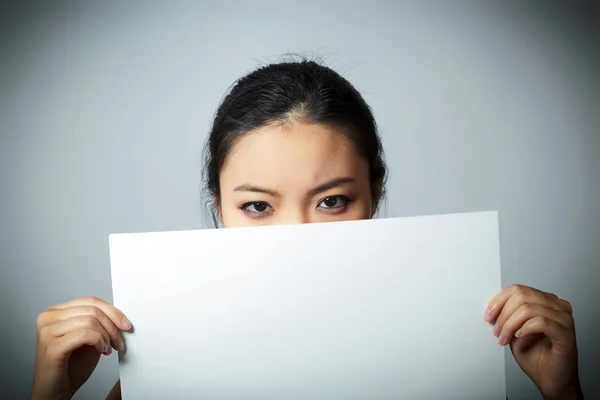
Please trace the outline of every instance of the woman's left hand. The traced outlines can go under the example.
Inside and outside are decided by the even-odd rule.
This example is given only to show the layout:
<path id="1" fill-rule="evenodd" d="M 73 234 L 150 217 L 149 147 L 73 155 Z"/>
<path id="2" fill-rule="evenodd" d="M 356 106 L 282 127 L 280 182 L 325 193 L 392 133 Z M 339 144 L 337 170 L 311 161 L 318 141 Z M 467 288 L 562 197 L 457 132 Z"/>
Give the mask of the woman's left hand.
<path id="1" fill-rule="evenodd" d="M 485 312 L 485 320 L 494 324 L 493 332 L 499 338 L 498 343 L 503 346 L 509 344 L 517 363 L 537 386 L 545 399 L 582 399 L 578 375 L 578 359 L 574 323 L 571 304 L 553 294 L 544 292 L 526 286 L 514 285 L 499 292 L 490 302 Z"/>

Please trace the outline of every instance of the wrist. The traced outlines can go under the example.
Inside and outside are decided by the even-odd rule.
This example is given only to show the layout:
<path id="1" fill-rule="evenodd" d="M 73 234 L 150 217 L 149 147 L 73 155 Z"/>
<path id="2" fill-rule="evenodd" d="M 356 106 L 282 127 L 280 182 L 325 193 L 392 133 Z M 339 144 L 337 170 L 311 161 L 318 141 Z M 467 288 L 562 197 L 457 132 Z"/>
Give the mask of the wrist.
<path id="1" fill-rule="evenodd" d="M 564 398 L 566 400 L 584 400 L 583 392 L 582 392 L 581 388 L 578 384 L 577 386 L 570 389 L 566 394 Z"/>
<path id="2" fill-rule="evenodd" d="M 48 395 L 32 392 L 32 393 L 29 398 L 29 400 L 68 400 L 72 399 L 70 397 L 60 396 Z"/>
<path id="3" fill-rule="evenodd" d="M 73 397 L 68 395 L 57 393 L 49 392 L 49 391 L 37 388 L 34 387 L 31 392 L 29 400 L 69 400 Z"/>
<path id="4" fill-rule="evenodd" d="M 584 400 L 583 393 L 579 384 L 577 384 L 569 387 L 559 395 L 550 397 L 544 397 L 545 400 Z"/>

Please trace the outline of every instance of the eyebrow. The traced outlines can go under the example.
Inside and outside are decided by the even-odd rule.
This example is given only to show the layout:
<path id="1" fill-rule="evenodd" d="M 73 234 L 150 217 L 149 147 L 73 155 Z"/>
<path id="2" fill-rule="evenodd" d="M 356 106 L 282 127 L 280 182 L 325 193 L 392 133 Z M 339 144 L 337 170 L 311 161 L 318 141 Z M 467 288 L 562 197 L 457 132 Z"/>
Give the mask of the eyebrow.
<path id="1" fill-rule="evenodd" d="M 308 196 L 311 197 L 324 192 L 331 189 L 350 183 L 354 183 L 356 180 L 350 177 L 341 177 L 337 178 L 334 178 L 312 189 L 308 192 Z M 235 188 L 234 191 L 250 192 L 257 193 L 261 193 L 268 194 L 275 197 L 280 197 L 280 194 L 277 192 L 269 189 L 248 184 L 244 184 Z"/>
<path id="2" fill-rule="evenodd" d="M 329 190 L 349 183 L 354 183 L 356 179 L 349 177 L 341 177 L 339 178 L 335 178 L 328 181 L 310 190 L 308 194 L 311 197 Z"/>
<path id="3" fill-rule="evenodd" d="M 275 197 L 279 197 L 281 195 L 275 191 L 260 187 L 247 184 L 245 184 L 235 188 L 234 191 L 248 192 L 261 193 L 268 194 Z"/>

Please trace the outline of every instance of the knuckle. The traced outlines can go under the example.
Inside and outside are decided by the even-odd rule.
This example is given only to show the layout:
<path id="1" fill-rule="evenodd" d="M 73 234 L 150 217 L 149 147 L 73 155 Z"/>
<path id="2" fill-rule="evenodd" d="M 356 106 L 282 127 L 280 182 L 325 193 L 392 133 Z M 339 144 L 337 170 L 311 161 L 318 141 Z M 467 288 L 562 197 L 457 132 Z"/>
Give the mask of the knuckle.
<path id="1" fill-rule="evenodd" d="M 94 338 L 92 339 L 99 343 L 102 342 L 106 342 L 105 337 L 101 333 L 97 331 L 94 331 L 89 334 L 93 335 L 90 337 Z"/>
<path id="2" fill-rule="evenodd" d="M 47 319 L 47 312 L 43 312 L 39 314 L 38 315 L 36 319 L 36 327 L 39 331 L 46 323 Z"/>
<path id="3" fill-rule="evenodd" d="M 541 326 L 545 326 L 549 325 L 551 320 L 548 317 L 544 316 L 539 316 L 537 319 L 537 320 L 540 325 Z"/>
<path id="4" fill-rule="evenodd" d="M 514 284 L 509 287 L 509 289 L 510 289 L 514 292 L 522 291 L 522 290 L 526 287 L 520 284 Z"/>
<path id="5" fill-rule="evenodd" d="M 101 310 L 97 307 L 93 305 L 87 305 L 89 306 L 84 306 L 84 307 L 83 311 L 85 315 L 90 316 L 96 319 L 100 319 L 101 318 L 103 314 Z"/>
<path id="6" fill-rule="evenodd" d="M 568 330 L 566 336 L 566 342 L 572 345 L 576 343 L 576 336 L 574 331 L 572 330 Z"/>
<path id="7" fill-rule="evenodd" d="M 510 310 L 507 308 L 503 308 L 500 314 L 497 319 L 497 322 L 506 323 L 510 318 L 512 314 Z"/>
<path id="8" fill-rule="evenodd" d="M 91 336 L 91 331 L 84 329 L 79 329 L 77 332 L 77 336 L 79 340 L 84 340 Z"/>
<path id="9" fill-rule="evenodd" d="M 527 304 L 523 304 L 520 308 L 520 312 L 522 316 L 522 317 L 529 318 L 533 317 L 535 314 L 535 308 L 533 305 Z"/>
<path id="10" fill-rule="evenodd" d="M 85 301 L 90 304 L 95 305 L 101 302 L 101 301 L 98 297 L 94 296 L 89 296 L 85 298 Z"/>
<path id="11" fill-rule="evenodd" d="M 48 325 L 45 325 L 41 327 L 38 332 L 40 341 L 47 343 L 52 337 L 50 329 Z"/>
<path id="12" fill-rule="evenodd" d="M 497 317 L 495 321 L 495 324 L 502 326 L 505 322 L 506 321 L 506 317 L 504 312 L 501 312 Z"/>
<path id="13" fill-rule="evenodd" d="M 513 324 L 509 321 L 502 326 L 502 327 L 500 331 L 501 334 L 505 335 L 509 335 L 509 334 L 513 329 Z"/>
<path id="14" fill-rule="evenodd" d="M 87 315 L 83 317 L 84 322 L 84 326 L 90 329 L 94 329 L 96 327 L 97 321 L 95 317 L 90 315 Z"/>
<path id="15" fill-rule="evenodd" d="M 531 326 L 533 328 L 537 328 L 535 329 L 540 330 L 548 324 L 548 321 L 546 317 L 542 316 L 539 316 L 535 318 L 528 321 L 527 324 Z"/>
<path id="16" fill-rule="evenodd" d="M 49 311 L 56 308 L 59 304 L 53 304 L 51 305 L 50 305 L 43 310 L 45 311 Z"/>
<path id="17" fill-rule="evenodd" d="M 520 304 L 522 304 L 526 302 L 527 300 L 527 292 L 524 290 L 518 289 L 513 296 L 516 301 Z"/>
<path id="18" fill-rule="evenodd" d="M 568 301 L 561 299 L 561 303 L 565 310 L 570 314 L 571 314 L 573 310 L 572 305 Z"/>
<path id="19" fill-rule="evenodd" d="M 104 314 L 101 309 L 95 306 L 91 306 L 90 309 L 90 315 L 94 316 L 97 319 L 101 319 Z"/>
<path id="20" fill-rule="evenodd" d="M 569 329 L 570 331 L 574 331 L 575 327 L 575 323 L 574 320 L 570 314 L 567 319 L 566 317 L 566 325 Z"/>
<path id="21" fill-rule="evenodd" d="M 117 327 L 113 324 L 112 323 L 108 331 L 108 332 L 111 337 L 117 337 L 119 335 L 119 331 Z"/>

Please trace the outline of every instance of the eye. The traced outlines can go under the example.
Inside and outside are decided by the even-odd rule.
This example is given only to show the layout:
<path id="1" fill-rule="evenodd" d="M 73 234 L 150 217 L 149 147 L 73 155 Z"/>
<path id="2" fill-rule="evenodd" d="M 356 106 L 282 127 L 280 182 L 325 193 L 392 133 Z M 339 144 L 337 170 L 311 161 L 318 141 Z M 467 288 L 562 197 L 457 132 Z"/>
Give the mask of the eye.
<path id="1" fill-rule="evenodd" d="M 341 208 L 346 206 L 350 201 L 348 197 L 341 195 L 335 196 L 330 196 L 323 199 L 319 202 L 318 208 L 328 210 Z"/>
<path id="2" fill-rule="evenodd" d="M 252 217 L 259 217 L 273 210 L 271 206 L 265 202 L 250 202 L 243 204 L 240 208 Z"/>

